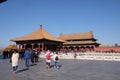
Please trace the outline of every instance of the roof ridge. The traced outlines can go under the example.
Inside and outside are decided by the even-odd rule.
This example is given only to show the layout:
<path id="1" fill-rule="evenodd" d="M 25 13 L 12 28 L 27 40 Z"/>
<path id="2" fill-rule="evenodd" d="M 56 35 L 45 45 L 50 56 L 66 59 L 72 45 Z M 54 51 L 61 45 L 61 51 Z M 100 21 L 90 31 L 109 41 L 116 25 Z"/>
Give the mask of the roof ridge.
<path id="1" fill-rule="evenodd" d="M 63 33 L 60 35 L 69 35 L 80 34 L 88 34 L 92 32 L 79 32 L 81 33 L 76 33 L 64 34 Z"/>

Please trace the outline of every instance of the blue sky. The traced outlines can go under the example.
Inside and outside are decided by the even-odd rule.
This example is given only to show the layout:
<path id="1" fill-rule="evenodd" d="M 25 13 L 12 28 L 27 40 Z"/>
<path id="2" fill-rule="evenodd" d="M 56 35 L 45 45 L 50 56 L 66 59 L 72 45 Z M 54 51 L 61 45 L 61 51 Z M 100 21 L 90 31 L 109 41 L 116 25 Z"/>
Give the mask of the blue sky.
<path id="1" fill-rule="evenodd" d="M 39 28 L 40 24 L 42 24 L 44 29 L 48 32 L 56 37 L 57 37 L 61 34 L 60 33 L 66 34 L 77 33 L 81 33 L 88 32 L 92 30 L 96 39 L 98 39 L 98 42 L 104 45 L 112 45 L 116 44 L 116 43 L 120 45 L 120 0 L 8 0 L 5 2 L 0 4 L 0 47 L 5 47 L 8 45 L 14 43 L 10 41 L 10 39 L 23 36 L 28 34 L 34 31 Z"/>

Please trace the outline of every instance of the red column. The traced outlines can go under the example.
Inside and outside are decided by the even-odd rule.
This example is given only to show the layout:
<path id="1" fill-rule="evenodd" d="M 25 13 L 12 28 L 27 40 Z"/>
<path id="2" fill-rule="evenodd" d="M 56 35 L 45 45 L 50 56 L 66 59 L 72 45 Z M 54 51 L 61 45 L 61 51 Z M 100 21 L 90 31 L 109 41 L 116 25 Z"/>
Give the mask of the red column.
<path id="1" fill-rule="evenodd" d="M 18 51 L 19 47 L 18 49 L 18 44 L 16 44 L 16 48 Z"/>
<path id="2" fill-rule="evenodd" d="M 40 51 L 40 43 L 38 43 L 38 51 Z"/>
<path id="3" fill-rule="evenodd" d="M 74 45 L 73 51 L 75 51 L 75 47 Z"/>
<path id="4" fill-rule="evenodd" d="M 30 44 L 32 45 L 32 51 L 34 48 L 34 44 Z"/>
<path id="5" fill-rule="evenodd" d="M 94 51 L 94 47 L 92 47 L 92 51 Z"/>
<path id="6" fill-rule="evenodd" d="M 86 52 L 86 47 L 84 47 L 84 52 Z"/>
<path id="7" fill-rule="evenodd" d="M 97 50 L 96 49 L 95 45 L 94 47 L 93 45 L 93 51 Z"/>
<path id="8" fill-rule="evenodd" d="M 80 51 L 80 46 L 79 48 L 79 53 Z"/>
<path id="9" fill-rule="evenodd" d="M 90 53 L 92 50 L 90 46 L 89 49 Z"/>
<path id="10" fill-rule="evenodd" d="M 64 52 L 64 46 L 62 46 L 62 52 Z"/>
<path id="11" fill-rule="evenodd" d="M 24 45 L 24 49 L 26 49 L 26 44 L 22 44 Z"/>
<path id="12" fill-rule="evenodd" d="M 91 48 L 90 46 L 91 51 L 94 51 L 92 46 Z"/>

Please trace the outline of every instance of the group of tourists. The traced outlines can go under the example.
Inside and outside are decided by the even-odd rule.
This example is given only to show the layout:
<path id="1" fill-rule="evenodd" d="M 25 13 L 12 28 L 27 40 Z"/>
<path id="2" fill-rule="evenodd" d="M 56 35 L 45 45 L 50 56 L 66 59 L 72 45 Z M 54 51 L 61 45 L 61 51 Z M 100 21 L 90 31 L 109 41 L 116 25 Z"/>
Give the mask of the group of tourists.
<path id="1" fill-rule="evenodd" d="M 51 61 L 52 56 L 53 57 L 54 65 L 55 68 L 59 69 L 60 67 L 59 58 L 60 60 L 60 58 L 57 51 L 54 53 L 54 56 L 51 52 L 51 51 L 48 50 L 46 53 L 45 58 L 46 56 L 46 68 L 49 69 L 50 69 Z"/>
<path id="2" fill-rule="evenodd" d="M 39 57 L 38 51 L 35 49 L 31 51 L 31 49 L 26 49 L 24 52 L 24 56 L 26 69 L 29 69 L 30 63 L 29 61 L 31 61 L 31 63 L 35 63 L 38 62 L 38 57 L 39 59 L 38 55 Z M 54 66 L 55 68 L 59 69 L 60 65 L 59 66 L 59 61 L 60 57 L 58 56 L 58 52 L 54 52 L 56 53 L 54 54 L 49 50 L 48 50 L 45 55 L 46 57 L 46 68 L 49 69 L 51 68 L 51 60 L 53 56 Z M 13 70 L 13 74 L 16 74 L 18 67 L 19 56 L 19 52 L 17 50 L 13 50 L 12 56 L 10 60 L 11 60 Z"/>
<path id="3" fill-rule="evenodd" d="M 19 54 L 20 53 L 16 50 L 13 50 L 12 57 L 10 59 L 11 64 L 12 62 L 13 74 L 16 74 L 16 72 L 18 68 Z M 28 70 L 29 68 L 29 59 L 31 58 L 31 54 L 30 49 L 26 49 L 24 53 L 25 65 Z"/>

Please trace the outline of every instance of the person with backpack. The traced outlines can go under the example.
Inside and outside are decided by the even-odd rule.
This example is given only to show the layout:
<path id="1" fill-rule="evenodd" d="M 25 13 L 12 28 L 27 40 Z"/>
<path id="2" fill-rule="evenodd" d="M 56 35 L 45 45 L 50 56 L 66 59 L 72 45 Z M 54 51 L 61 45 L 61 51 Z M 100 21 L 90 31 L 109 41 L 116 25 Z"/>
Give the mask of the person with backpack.
<path id="1" fill-rule="evenodd" d="M 60 66 L 59 63 L 60 56 L 59 58 L 58 52 L 55 52 L 54 57 L 53 55 L 54 67 L 58 69 L 59 69 Z"/>
<path id="2" fill-rule="evenodd" d="M 48 50 L 45 56 L 46 56 L 46 68 L 49 69 L 50 67 L 51 59 L 51 55 L 49 50 Z"/>

